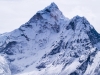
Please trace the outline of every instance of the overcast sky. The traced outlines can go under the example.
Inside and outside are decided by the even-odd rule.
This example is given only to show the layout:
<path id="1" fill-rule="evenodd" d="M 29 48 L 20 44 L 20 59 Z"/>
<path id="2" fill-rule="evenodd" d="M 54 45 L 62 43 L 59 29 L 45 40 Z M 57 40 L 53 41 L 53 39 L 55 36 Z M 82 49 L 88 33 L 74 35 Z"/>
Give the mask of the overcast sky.
<path id="1" fill-rule="evenodd" d="M 47 6 L 51 4 L 51 2 L 55 2 L 59 8 L 63 13 L 64 15 L 70 19 L 75 16 L 77 15 L 81 16 L 85 16 L 88 20 L 95 28 L 100 34 L 100 21 L 99 23 L 100 19 L 100 0 L 0 0 L 0 33 L 9 32 L 17 28 L 29 20 L 37 11 L 41 10 Z"/>

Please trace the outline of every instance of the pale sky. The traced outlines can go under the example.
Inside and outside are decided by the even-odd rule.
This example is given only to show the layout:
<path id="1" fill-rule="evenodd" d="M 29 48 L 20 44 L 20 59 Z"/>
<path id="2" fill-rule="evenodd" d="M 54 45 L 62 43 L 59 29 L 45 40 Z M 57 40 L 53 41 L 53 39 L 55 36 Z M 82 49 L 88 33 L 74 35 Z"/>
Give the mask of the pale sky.
<path id="1" fill-rule="evenodd" d="M 0 33 L 9 32 L 17 28 L 26 22 L 38 11 L 43 9 L 47 6 L 51 4 L 51 2 L 55 2 L 64 15 L 70 19 L 75 16 L 77 15 L 81 16 L 85 16 L 87 19 L 91 24 L 92 25 L 93 25 L 96 30 L 100 33 L 100 21 L 99 23 L 100 17 L 100 0 L 0 0 Z"/>

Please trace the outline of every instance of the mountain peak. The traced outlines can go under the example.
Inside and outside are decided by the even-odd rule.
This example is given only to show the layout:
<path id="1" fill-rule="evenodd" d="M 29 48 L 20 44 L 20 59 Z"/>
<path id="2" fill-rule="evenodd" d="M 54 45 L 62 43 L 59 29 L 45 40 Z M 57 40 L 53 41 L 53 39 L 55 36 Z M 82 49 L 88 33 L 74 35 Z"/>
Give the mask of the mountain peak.
<path id="1" fill-rule="evenodd" d="M 87 21 L 87 20 L 83 15 L 82 17 L 78 15 L 75 16 L 71 19 L 74 20 L 78 20 L 85 21 L 83 20 Z"/>
<path id="2" fill-rule="evenodd" d="M 57 8 L 58 10 L 58 6 L 53 2 L 47 7 L 52 8 Z"/>
<path id="3" fill-rule="evenodd" d="M 29 20 L 33 22 L 33 20 L 37 20 L 42 19 L 50 20 L 52 18 L 54 21 L 60 19 L 65 19 L 65 18 L 62 13 L 59 9 L 57 5 L 53 2 L 48 6 L 44 8 L 44 9 L 37 12 L 37 13 Z"/>
<path id="4" fill-rule="evenodd" d="M 85 17 L 81 17 L 77 15 L 78 16 L 73 17 L 69 24 L 70 26 L 71 24 L 72 29 L 75 30 L 79 30 L 83 29 L 89 31 L 91 29 L 89 28 L 93 28 L 92 27 L 88 21 Z"/>
<path id="5" fill-rule="evenodd" d="M 53 12 L 59 9 L 57 5 L 53 2 L 48 6 L 46 7 L 42 10 L 37 12 L 40 13 L 49 12 Z"/>

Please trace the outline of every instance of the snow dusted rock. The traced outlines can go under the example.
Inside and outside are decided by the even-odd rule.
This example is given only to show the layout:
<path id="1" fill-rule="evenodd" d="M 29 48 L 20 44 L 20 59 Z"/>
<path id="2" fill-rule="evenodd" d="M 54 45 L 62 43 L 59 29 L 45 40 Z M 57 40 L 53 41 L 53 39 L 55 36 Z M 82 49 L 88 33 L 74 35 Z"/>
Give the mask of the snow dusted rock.
<path id="1" fill-rule="evenodd" d="M 0 35 L 0 53 L 6 55 L 6 59 L 10 62 L 10 69 L 12 74 L 19 75 L 98 75 L 99 73 L 99 63 L 100 61 L 98 60 L 100 56 L 99 53 L 100 53 L 99 48 L 100 50 L 100 36 L 89 22 L 84 17 L 76 16 L 69 20 L 69 19 L 64 17 L 64 16 L 55 3 L 51 3 L 51 5 L 47 7 L 42 10 L 37 12 L 29 21 L 22 25 L 17 29 L 9 33 L 7 33 Z"/>
<path id="2" fill-rule="evenodd" d="M 11 75 L 11 70 L 10 72 L 9 66 L 7 62 L 4 57 L 3 58 L 0 54 L 0 75 Z"/>

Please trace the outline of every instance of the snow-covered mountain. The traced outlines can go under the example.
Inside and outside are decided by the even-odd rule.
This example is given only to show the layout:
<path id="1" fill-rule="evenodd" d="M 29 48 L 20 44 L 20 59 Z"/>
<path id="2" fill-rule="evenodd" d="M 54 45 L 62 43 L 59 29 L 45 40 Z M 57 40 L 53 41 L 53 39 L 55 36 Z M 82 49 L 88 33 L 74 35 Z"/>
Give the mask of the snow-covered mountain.
<path id="1" fill-rule="evenodd" d="M 99 52 L 100 46 L 100 36 L 94 28 L 87 20 L 85 17 L 76 16 L 71 19 L 69 19 L 65 17 L 64 16 L 55 3 L 51 3 L 50 5 L 42 10 L 37 12 L 29 21 L 22 25 L 17 29 L 9 33 L 5 33 L 0 35 L 0 51 L 1 55 L 3 55 L 9 63 L 8 66 L 11 71 L 11 74 L 14 75 L 99 75 L 100 73 L 100 50 Z M 9 74 L 10 75 L 10 71 Z"/>

